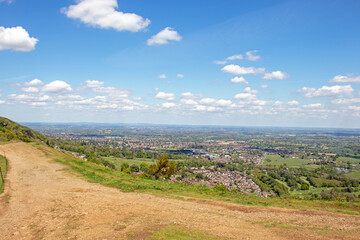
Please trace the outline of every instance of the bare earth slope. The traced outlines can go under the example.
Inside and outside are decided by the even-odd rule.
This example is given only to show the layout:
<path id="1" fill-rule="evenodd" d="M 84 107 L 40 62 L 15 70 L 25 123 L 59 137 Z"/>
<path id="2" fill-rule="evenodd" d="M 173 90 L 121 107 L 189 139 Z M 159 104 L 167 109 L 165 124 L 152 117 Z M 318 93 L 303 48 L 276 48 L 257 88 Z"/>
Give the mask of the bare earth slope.
<path id="1" fill-rule="evenodd" d="M 5 193 L 1 195 L 0 210 L 0 229 L 1 239 L 144 239 L 151 236 L 151 232 L 155 232 L 165 226 L 172 225 L 176 227 L 194 230 L 226 239 L 357 239 L 360 234 L 360 217 L 316 211 L 307 211 L 245 206 L 231 204 L 214 201 L 204 201 L 196 199 L 179 200 L 138 193 L 123 193 L 118 190 L 87 182 L 70 174 L 63 170 L 64 166 L 54 162 L 42 152 L 29 144 L 21 143 L 12 143 L 0 146 L 0 154 L 5 151 L 10 163 L 10 167 Z"/>

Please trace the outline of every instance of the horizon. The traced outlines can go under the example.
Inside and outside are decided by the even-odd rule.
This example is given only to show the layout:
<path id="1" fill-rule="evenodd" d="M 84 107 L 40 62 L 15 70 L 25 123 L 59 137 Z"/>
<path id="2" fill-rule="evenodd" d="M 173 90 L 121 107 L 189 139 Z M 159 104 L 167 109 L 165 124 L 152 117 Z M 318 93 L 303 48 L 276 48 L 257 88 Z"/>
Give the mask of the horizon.
<path id="1" fill-rule="evenodd" d="M 0 85 L 0 114 L 18 122 L 87 122 L 136 124 L 140 123 L 165 125 L 327 128 L 360 129 L 360 66 L 358 61 L 360 54 L 360 1 L 314 0 L 264 0 L 244 1 L 230 0 L 225 4 L 219 0 L 195 1 L 188 0 L 173 2 L 162 0 L 151 2 L 144 0 L 69 0 L 57 2 L 50 1 L 0 0 L 0 64 L 1 68 Z"/>

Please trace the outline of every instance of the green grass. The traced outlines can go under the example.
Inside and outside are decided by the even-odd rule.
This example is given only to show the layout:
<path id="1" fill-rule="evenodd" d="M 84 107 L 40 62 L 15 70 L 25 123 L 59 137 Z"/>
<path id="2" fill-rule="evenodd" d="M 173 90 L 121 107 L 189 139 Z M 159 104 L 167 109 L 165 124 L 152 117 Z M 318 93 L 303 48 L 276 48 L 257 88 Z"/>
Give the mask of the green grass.
<path id="1" fill-rule="evenodd" d="M 357 171 L 356 171 L 345 174 L 346 176 L 355 178 L 360 179 L 360 170 L 359 170 Z"/>
<path id="2" fill-rule="evenodd" d="M 1 156 L 0 157 L 0 164 L 1 170 L 4 180 L 5 180 L 6 175 L 7 171 L 6 166 L 6 161 L 5 157 Z M 4 182 L 3 184 L 2 180 L 0 176 L 0 194 L 3 193 L 4 189 Z"/>
<path id="3" fill-rule="evenodd" d="M 313 162 L 307 159 L 291 158 L 282 158 L 281 156 L 277 155 L 267 155 L 262 163 L 262 165 L 279 166 L 286 164 L 287 167 L 292 168 L 298 168 L 303 167 L 309 169 L 313 169 L 319 167 L 318 165 L 315 165 L 311 163 Z"/>
<path id="4" fill-rule="evenodd" d="M 221 238 L 197 231 L 174 225 L 170 225 L 162 228 L 158 231 L 152 234 L 150 237 L 146 238 L 148 240 L 221 240 Z"/>
<path id="5" fill-rule="evenodd" d="M 339 161 L 347 163 L 347 162 L 354 163 L 360 163 L 360 159 L 353 158 L 349 157 L 339 157 L 335 160 Z"/>
<path id="6" fill-rule="evenodd" d="M 156 161 L 156 159 L 143 158 L 139 158 L 129 159 L 125 158 L 107 157 L 102 157 L 105 159 L 111 162 L 115 165 L 116 169 L 120 169 L 122 164 L 124 163 L 128 163 L 130 165 L 134 164 L 138 166 L 140 166 L 141 163 L 145 163 L 149 165 L 154 164 Z M 174 159 L 174 161 L 182 161 L 184 160 L 180 160 Z M 171 160 L 173 160 L 172 158 Z"/>
<path id="7" fill-rule="evenodd" d="M 120 169 L 120 168 L 123 163 L 127 163 L 130 165 L 134 164 L 138 166 L 140 166 L 140 164 L 144 162 L 145 163 L 149 165 L 153 164 L 157 160 L 153 159 L 142 158 L 128 159 L 124 158 L 108 157 L 102 157 L 105 159 L 111 162 L 115 165 L 116 169 Z"/>

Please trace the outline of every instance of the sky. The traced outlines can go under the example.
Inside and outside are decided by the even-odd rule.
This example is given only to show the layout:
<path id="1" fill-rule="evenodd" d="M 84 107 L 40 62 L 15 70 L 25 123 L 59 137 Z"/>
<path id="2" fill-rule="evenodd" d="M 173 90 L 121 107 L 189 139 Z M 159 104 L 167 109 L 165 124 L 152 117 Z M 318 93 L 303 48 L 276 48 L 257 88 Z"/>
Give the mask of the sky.
<path id="1" fill-rule="evenodd" d="M 234 0 L 177 0 L 67 0 L 59 1 L 37 0 L 0 0 L 0 115 L 19 122 L 89 122 L 112 123 L 141 123 L 197 125 L 265 126 L 360 128 L 360 0 L 254 0 L 250 1 Z"/>

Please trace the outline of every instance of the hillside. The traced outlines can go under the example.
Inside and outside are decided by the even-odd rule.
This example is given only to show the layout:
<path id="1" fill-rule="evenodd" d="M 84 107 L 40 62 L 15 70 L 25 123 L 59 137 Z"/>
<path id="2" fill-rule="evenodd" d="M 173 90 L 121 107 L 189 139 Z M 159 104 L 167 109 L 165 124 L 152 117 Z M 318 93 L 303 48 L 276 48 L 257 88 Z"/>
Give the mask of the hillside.
<path id="1" fill-rule="evenodd" d="M 5 151 L 11 165 L 8 177 L 11 187 L 7 188 L 0 205 L 0 230 L 3 239 L 129 239 L 271 239 L 353 239 L 357 239 L 360 233 L 359 224 L 360 216 L 309 210 L 299 210 L 271 207 L 247 206 L 220 201 L 213 199 L 208 199 L 175 195 L 149 194 L 138 192 L 122 192 L 115 188 L 106 187 L 99 184 L 87 182 L 80 178 L 78 174 L 70 174 L 71 170 L 63 165 L 53 161 L 61 158 L 65 161 L 79 161 L 68 155 L 39 143 L 31 143 L 15 142 L 0 145 L 0 152 Z M 109 183 L 113 182 L 122 175 L 115 172 L 111 175 L 103 168 L 97 172 L 109 176 Z M 97 173 L 87 171 L 86 175 L 101 178 Z M 119 185 L 126 185 L 131 183 L 123 181 Z"/>
<path id="2" fill-rule="evenodd" d="M 6 118 L 2 117 L 0 117 L 0 141 L 4 141 L 19 140 L 26 142 L 39 141 L 44 141 L 48 138 L 47 137 L 27 127 L 21 125 Z"/>

